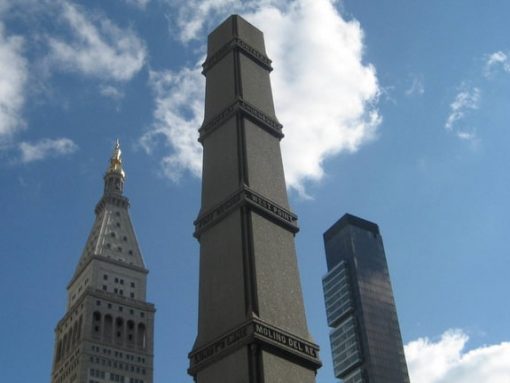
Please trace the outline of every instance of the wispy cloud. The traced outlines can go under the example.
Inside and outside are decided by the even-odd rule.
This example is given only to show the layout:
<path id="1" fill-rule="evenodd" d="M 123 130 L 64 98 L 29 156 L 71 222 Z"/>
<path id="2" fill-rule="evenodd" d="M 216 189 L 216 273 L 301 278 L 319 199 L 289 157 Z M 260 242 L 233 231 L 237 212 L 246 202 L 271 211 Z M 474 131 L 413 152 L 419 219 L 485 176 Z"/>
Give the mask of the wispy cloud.
<path id="1" fill-rule="evenodd" d="M 78 149 L 78 146 L 71 140 L 67 138 L 59 138 L 57 139 L 43 139 L 35 143 L 23 142 L 19 143 L 19 149 L 21 153 L 21 162 L 26 163 L 42 160 L 49 157 L 56 157 L 73 153 Z"/>
<path id="2" fill-rule="evenodd" d="M 458 92 L 450 105 L 450 111 L 444 125 L 445 129 L 452 132 L 460 139 L 468 142 L 477 146 L 480 141 L 477 135 L 477 129 L 468 121 L 471 117 L 480 107 L 482 99 L 482 89 L 486 88 L 497 73 L 510 73 L 510 57 L 500 50 L 487 55 L 483 59 L 483 65 L 480 69 L 480 79 L 469 79 L 477 86 L 467 86 L 466 83 L 462 83 Z"/>
<path id="3" fill-rule="evenodd" d="M 406 89 L 405 94 L 408 96 L 419 95 L 423 95 L 425 91 L 424 80 L 422 75 L 413 75 L 411 78 L 411 82 L 410 86 Z"/>
<path id="4" fill-rule="evenodd" d="M 149 3 L 151 1 L 149 0 L 123 0 L 128 4 L 134 6 L 140 9 L 145 9 Z"/>
<path id="5" fill-rule="evenodd" d="M 110 98 L 117 101 L 121 100 L 124 96 L 124 92 L 122 91 L 118 88 L 112 85 L 100 85 L 99 89 L 100 93 L 102 96 Z"/>
<path id="6" fill-rule="evenodd" d="M 144 43 L 132 30 L 118 27 L 104 15 L 87 13 L 83 8 L 68 2 L 60 2 L 61 19 L 69 28 L 72 38 L 48 36 L 49 52 L 48 61 L 63 70 L 109 80 L 126 81 L 130 79 L 143 67 L 146 57 L 146 49 Z"/>
<path id="7" fill-rule="evenodd" d="M 498 51 L 488 55 L 487 59 L 485 63 L 484 73 L 486 77 L 490 77 L 495 71 L 499 69 L 505 72 L 510 73 L 510 59 L 503 51 Z"/>
<path id="8" fill-rule="evenodd" d="M 286 175 L 288 185 L 305 195 L 304 185 L 307 180 L 319 181 L 324 175 L 323 163 L 325 159 L 339 153 L 356 151 L 364 143 L 373 138 L 376 130 L 381 121 L 376 105 L 380 91 L 374 66 L 363 63 L 363 32 L 357 20 L 345 21 L 330 0 L 298 0 L 290 2 L 277 1 L 245 2 L 227 0 L 209 1 L 192 0 L 180 3 L 181 22 L 186 23 L 190 21 L 189 29 L 180 36 L 183 41 L 188 41 L 203 31 L 205 21 L 213 19 L 216 24 L 241 4 L 246 6 L 243 16 L 264 31 L 269 55 L 273 60 L 275 70 L 271 75 L 278 118 L 283 123 L 286 135 L 282 143 Z M 165 97 L 166 103 L 157 98 L 156 123 L 153 131 L 142 138 L 147 143 L 147 137 L 164 133 L 173 152 L 167 164 L 176 166 L 176 158 L 184 158 L 178 153 L 187 153 L 186 161 L 178 161 L 180 171 L 188 168 L 194 174 L 200 174 L 195 165 L 201 163 L 201 152 L 196 142 L 196 132 L 202 121 L 204 89 L 199 67 L 190 67 L 177 72 L 165 72 L 172 81 L 164 82 L 171 86 L 172 96 Z M 180 100 L 189 100 L 188 94 L 195 95 L 193 108 Z M 185 132 L 186 139 L 176 139 Z"/>
<path id="9" fill-rule="evenodd" d="M 467 88 L 463 85 L 463 89 L 456 95 L 454 100 L 450 105 L 450 113 L 445 124 L 445 129 L 452 131 L 461 139 L 468 140 L 472 140 L 476 138 L 474 128 L 470 128 L 460 122 L 464 120 L 469 113 L 478 109 L 480 105 L 481 95 L 480 89 L 477 87 L 473 87 Z"/>
<path id="10" fill-rule="evenodd" d="M 8 36 L 4 29 L 4 25 L 0 22 L 0 123 L 0 143 L 24 126 L 24 122 L 21 114 L 25 99 L 26 84 L 28 77 L 28 64 L 23 54 L 24 39 L 19 36 Z"/>
<path id="11" fill-rule="evenodd" d="M 503 342 L 499 344 L 479 347 L 469 351 L 464 350 L 470 337 L 460 330 L 449 330 L 443 334 L 439 340 L 433 341 L 428 338 L 421 338 L 408 343 L 405 347 L 405 352 L 411 380 L 414 383 L 477 383 L 481 382 L 500 383 L 510 382 L 510 342 Z"/>

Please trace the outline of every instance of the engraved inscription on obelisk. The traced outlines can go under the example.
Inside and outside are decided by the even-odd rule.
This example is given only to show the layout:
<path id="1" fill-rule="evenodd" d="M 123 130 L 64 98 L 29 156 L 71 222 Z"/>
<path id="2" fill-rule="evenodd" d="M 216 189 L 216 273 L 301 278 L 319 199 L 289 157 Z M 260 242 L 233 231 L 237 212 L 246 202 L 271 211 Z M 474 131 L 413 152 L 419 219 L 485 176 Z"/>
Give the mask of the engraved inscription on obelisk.
<path id="1" fill-rule="evenodd" d="M 307 327 L 295 251 L 294 236 L 298 230 L 296 217 L 289 209 L 279 142 L 283 136 L 282 127 L 275 115 L 269 75 L 271 62 L 266 55 L 262 32 L 238 16 L 231 16 L 209 35 L 207 58 L 203 66 L 206 83 L 205 116 L 199 139 L 204 147 L 201 209 L 195 224 L 195 235 L 200 243 L 200 276 L 198 334 L 190 358 L 189 372 L 198 383 L 281 382 L 306 383 L 315 382 L 315 372 L 321 365 L 318 354 L 319 348 L 311 340 Z"/>

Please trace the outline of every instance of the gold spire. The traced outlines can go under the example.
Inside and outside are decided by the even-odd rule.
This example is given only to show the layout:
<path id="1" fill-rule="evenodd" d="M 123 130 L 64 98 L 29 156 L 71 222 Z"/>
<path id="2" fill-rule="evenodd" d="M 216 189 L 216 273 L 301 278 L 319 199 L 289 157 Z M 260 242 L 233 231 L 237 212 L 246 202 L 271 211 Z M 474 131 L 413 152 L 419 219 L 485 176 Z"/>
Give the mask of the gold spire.
<path id="1" fill-rule="evenodd" d="M 125 173 L 122 167 L 122 165 L 121 152 L 119 139 L 116 139 L 116 140 L 111 158 L 109 167 L 107 171 L 107 173 L 116 173 L 120 174 L 123 178 L 125 177 Z"/>

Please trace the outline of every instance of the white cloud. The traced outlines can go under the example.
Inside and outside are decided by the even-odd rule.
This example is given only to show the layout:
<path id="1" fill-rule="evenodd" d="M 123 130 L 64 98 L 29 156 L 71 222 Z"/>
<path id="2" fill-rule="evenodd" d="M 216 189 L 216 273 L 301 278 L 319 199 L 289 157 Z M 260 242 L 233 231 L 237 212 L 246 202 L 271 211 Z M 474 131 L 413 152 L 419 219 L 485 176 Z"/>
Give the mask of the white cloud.
<path id="1" fill-rule="evenodd" d="M 21 113 L 25 100 L 25 91 L 28 74 L 28 64 L 22 53 L 24 41 L 22 37 L 16 36 L 7 36 L 3 24 L 0 22 L 0 122 L 0 142 L 10 136 L 17 130 L 25 126 L 22 118 Z"/>
<path id="2" fill-rule="evenodd" d="M 55 157 L 70 154 L 74 152 L 78 149 L 77 145 L 71 140 L 67 138 L 60 138 L 56 139 L 43 139 L 35 143 L 21 142 L 19 145 L 19 149 L 21 153 L 21 162 L 26 163 L 41 160 L 50 157 Z"/>
<path id="3" fill-rule="evenodd" d="M 173 149 L 173 153 L 164 157 L 161 162 L 163 171 L 166 176 L 174 181 L 178 181 L 184 171 L 188 170 L 197 176 L 201 176 L 201 157 L 202 149 L 197 141 L 198 135 L 198 128 L 201 124 L 203 119 L 203 103 L 205 82 L 198 67 L 190 69 L 184 68 L 180 72 L 164 71 L 158 72 L 150 71 L 150 83 L 155 95 L 156 108 L 154 114 L 155 121 L 150 131 L 143 135 L 140 142 L 147 152 L 151 152 L 159 137 L 163 137 L 168 145 Z"/>
<path id="4" fill-rule="evenodd" d="M 120 100 L 124 97 L 124 93 L 116 87 L 111 85 L 101 85 L 99 88 L 100 94 L 105 97 L 111 98 L 116 101 Z"/>
<path id="5" fill-rule="evenodd" d="M 497 51 L 488 56 L 485 64 L 485 68 L 484 72 L 486 77 L 490 77 L 497 68 L 501 68 L 504 72 L 510 73 L 510 59 L 506 54 L 501 51 Z"/>
<path id="6" fill-rule="evenodd" d="M 217 25 L 219 21 L 234 13 L 246 15 L 265 8 L 276 7 L 283 10 L 293 3 L 293 0 L 161 0 L 165 2 L 173 9 L 177 16 L 170 20 L 174 25 L 174 32 L 182 42 L 186 42 L 203 38 L 205 34 Z"/>
<path id="7" fill-rule="evenodd" d="M 379 96 L 379 88 L 374 67 L 362 63 L 363 43 L 363 33 L 357 21 L 345 22 L 329 0 L 301 0 L 293 3 L 285 13 L 275 8 L 265 8 L 248 17 L 265 32 L 268 51 L 274 61 L 274 71 L 272 78 L 277 115 L 284 126 L 286 136 L 282 143 L 284 161 L 287 183 L 302 193 L 304 180 L 320 180 L 323 176 L 323 162 L 326 158 L 345 151 L 350 152 L 356 151 L 363 143 L 372 138 L 381 118 L 374 106 Z"/>
<path id="8" fill-rule="evenodd" d="M 238 0 L 165 0 L 168 4 L 176 13 L 176 17 L 171 18 L 171 22 L 175 25 L 174 32 L 182 42 L 188 42 L 192 40 L 200 38 L 204 33 L 204 28 L 207 22 L 211 23 L 215 22 L 229 11 L 232 12 L 236 10 L 242 5 L 242 1 Z"/>
<path id="9" fill-rule="evenodd" d="M 439 340 L 433 342 L 428 338 L 421 338 L 410 342 L 404 347 L 411 381 L 415 383 L 477 383 L 481 382 L 500 383 L 510 383 L 510 342 L 503 342 L 497 345 L 483 346 L 466 352 L 465 347 L 469 339 L 465 333 L 459 330 L 449 330 L 443 334 Z"/>
<path id="10" fill-rule="evenodd" d="M 450 113 L 445 124 L 445 129 L 452 131 L 461 139 L 466 140 L 472 140 L 477 137 L 473 128 L 469 128 L 465 126 L 459 126 L 459 123 L 465 118 L 467 114 L 478 109 L 480 104 L 481 96 L 480 89 L 476 86 L 471 88 L 463 89 L 457 94 L 454 100 L 450 105 Z"/>
<path id="11" fill-rule="evenodd" d="M 285 136 L 282 145 L 286 176 L 289 186 L 304 194 L 304 184 L 306 180 L 320 180 L 324 175 L 323 164 L 324 160 L 341 152 L 353 152 L 373 136 L 381 118 L 375 106 L 380 92 L 374 66 L 363 64 L 363 32 L 357 20 L 345 21 L 334 6 L 334 0 L 314 0 L 241 2 L 230 0 L 204 1 L 192 0 L 181 4 L 179 16 L 188 15 L 192 23 L 180 38 L 184 41 L 192 39 L 199 32 L 203 33 L 204 21 L 213 19 L 216 24 L 242 4 L 251 9 L 242 15 L 264 32 L 268 53 L 275 69 L 271 76 L 278 118 L 283 123 Z M 194 107 L 179 110 L 188 103 L 158 101 L 155 132 L 166 136 L 170 145 L 175 151 L 170 165 L 175 166 L 175 158 L 183 158 L 179 153 L 187 153 L 186 161 L 178 161 L 181 172 L 183 166 L 198 175 L 195 165 L 201 163 L 199 146 L 195 142 L 196 132 L 202 121 L 204 89 L 197 66 L 172 74 L 171 90 L 174 94 L 165 99 L 194 101 Z M 180 140 L 176 145 L 177 130 L 194 139 Z M 180 20 L 184 25 L 189 21 L 184 17 Z M 190 93 L 196 96 L 193 100 L 188 99 Z M 169 117 L 162 119 L 162 114 Z"/>
<path id="12" fill-rule="evenodd" d="M 50 53 L 48 58 L 50 63 L 58 65 L 62 70 L 81 73 L 85 75 L 125 82 L 130 79 L 143 67 L 146 57 L 146 49 L 144 43 L 132 30 L 119 28 L 104 16 L 96 14 L 87 14 L 81 7 L 65 2 L 60 2 L 61 19 L 69 26 L 72 36 L 72 42 L 62 38 L 48 37 Z"/>

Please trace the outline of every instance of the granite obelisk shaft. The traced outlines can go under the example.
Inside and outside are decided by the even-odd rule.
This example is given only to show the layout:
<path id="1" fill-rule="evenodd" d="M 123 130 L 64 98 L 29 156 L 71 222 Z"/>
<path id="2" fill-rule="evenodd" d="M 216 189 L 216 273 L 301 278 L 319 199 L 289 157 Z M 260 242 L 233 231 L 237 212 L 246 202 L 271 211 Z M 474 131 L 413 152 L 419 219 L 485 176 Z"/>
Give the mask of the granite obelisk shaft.
<path id="1" fill-rule="evenodd" d="M 269 75 L 271 62 L 266 55 L 262 32 L 238 16 L 231 16 L 209 35 L 207 58 L 203 66 L 206 79 L 205 116 L 199 139 L 203 146 L 202 206 L 195 224 L 195 235 L 200 243 L 200 276 L 198 334 L 190 358 L 189 373 L 200 383 L 279 382 L 310 383 L 315 381 L 315 372 L 321 365 L 318 354 L 319 348 L 312 342 L 307 326 L 295 251 L 294 236 L 298 230 L 296 217 L 289 209 L 279 142 L 284 135 L 275 114 Z"/>

